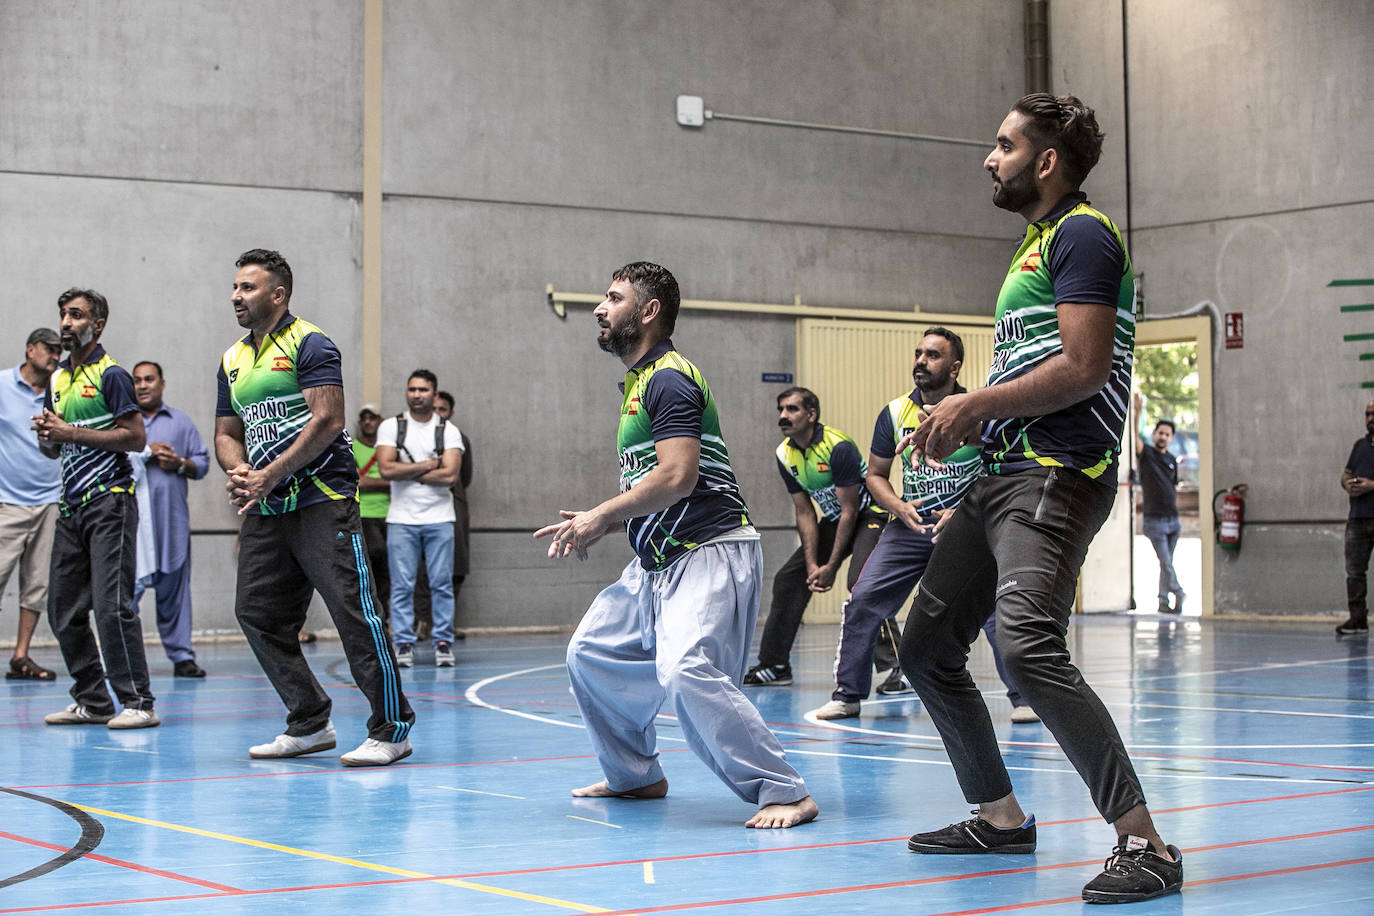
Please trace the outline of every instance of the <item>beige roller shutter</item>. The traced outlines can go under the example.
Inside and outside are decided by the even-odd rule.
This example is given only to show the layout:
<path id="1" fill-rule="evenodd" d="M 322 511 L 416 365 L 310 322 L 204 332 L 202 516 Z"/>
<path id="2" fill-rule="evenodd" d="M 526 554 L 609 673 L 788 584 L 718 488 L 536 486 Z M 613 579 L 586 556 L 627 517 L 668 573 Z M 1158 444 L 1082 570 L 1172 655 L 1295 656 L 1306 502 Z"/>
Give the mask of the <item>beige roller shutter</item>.
<path id="1" fill-rule="evenodd" d="M 925 329 L 936 322 L 890 322 L 805 319 L 797 321 L 797 384 L 815 391 L 822 403 L 821 422 L 838 428 L 852 437 L 866 457 L 874 424 L 878 411 L 893 398 L 913 388 L 911 373 L 914 352 L 921 340 Z M 993 329 L 985 318 L 979 324 L 958 325 L 943 318 L 942 325 L 959 334 L 965 344 L 965 360 L 958 380 L 968 388 L 982 387 L 993 355 Z M 835 589 L 815 596 L 808 607 L 806 621 L 839 623 L 841 606 L 846 597 L 846 567 L 837 576 Z M 900 465 L 894 461 L 894 478 L 900 491 Z"/>

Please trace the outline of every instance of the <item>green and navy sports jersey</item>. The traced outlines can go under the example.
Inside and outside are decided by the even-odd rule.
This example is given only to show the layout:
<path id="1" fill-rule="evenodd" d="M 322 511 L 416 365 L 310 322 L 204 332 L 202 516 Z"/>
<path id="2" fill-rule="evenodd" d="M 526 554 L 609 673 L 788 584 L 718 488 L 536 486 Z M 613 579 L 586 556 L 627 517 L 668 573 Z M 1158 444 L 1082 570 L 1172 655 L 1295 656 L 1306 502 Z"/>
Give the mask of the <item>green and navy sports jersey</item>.
<path id="1" fill-rule="evenodd" d="M 618 436 L 621 493 L 627 491 L 657 466 L 656 441 L 686 436 L 700 439 L 700 471 L 693 492 L 665 510 L 625 521 L 630 542 L 645 570 L 660 571 L 686 552 L 715 537 L 749 523 L 747 511 L 731 467 L 728 452 L 722 436 L 715 401 L 700 371 L 673 348 L 671 341 L 665 341 L 652 348 L 625 376 Z"/>
<path id="2" fill-rule="evenodd" d="M 1068 467 L 1107 485 L 1115 487 L 1122 432 L 1129 404 L 1135 328 L 1133 311 L 1134 281 L 1130 260 L 1118 229 L 1105 215 L 1092 208 L 1082 193 L 1070 194 L 1043 219 L 1029 225 L 1000 291 L 996 312 L 994 356 L 987 380 L 989 387 L 1015 379 L 1063 351 L 1056 308 L 1059 303 L 1095 304 L 1116 310 L 1111 372 L 1104 388 L 1087 399 L 1046 416 L 1002 419 L 990 422 L 984 432 L 984 458 L 991 474 L 1008 475 L 1039 467 Z"/>
<path id="3" fill-rule="evenodd" d="M 70 356 L 63 360 L 50 378 L 44 404 L 65 422 L 74 426 L 100 430 L 115 429 L 117 419 L 138 410 L 131 376 L 109 356 L 101 345 L 97 344 L 86 362 L 73 367 Z M 111 451 L 63 442 L 60 451 L 62 486 L 58 509 L 64 517 L 105 493 L 116 492 L 132 493 L 134 489 L 133 469 L 124 451 Z"/>
<path id="4" fill-rule="evenodd" d="M 921 501 L 921 511 L 928 512 L 956 507 L 972 484 L 982 472 L 982 456 L 977 446 L 967 445 L 959 448 L 942 462 L 943 469 L 923 463 L 914 467 L 911 461 L 912 449 L 908 448 L 901 455 L 902 479 L 902 501 L 907 502 Z M 897 444 L 918 427 L 921 407 L 919 389 L 893 400 L 879 413 L 875 423 L 870 451 L 879 458 L 891 459 L 895 457 Z M 966 389 L 956 384 L 953 393 L 963 393 Z"/>
<path id="5" fill-rule="evenodd" d="M 841 508 L 836 492 L 837 487 L 859 486 L 859 511 L 873 507 L 873 500 L 864 483 L 868 467 L 852 438 L 836 428 L 816 424 L 811 441 L 804 450 L 796 448 L 790 438 L 785 438 L 776 449 L 779 471 L 790 493 L 807 493 L 827 520 L 838 521 L 841 516 Z"/>
<path id="6" fill-rule="evenodd" d="M 238 416 L 243 424 L 249 462 L 256 470 L 265 467 L 290 447 L 312 416 L 302 389 L 329 386 L 342 387 L 341 360 L 335 344 L 317 327 L 288 313 L 266 337 L 260 351 L 255 348 L 251 332 L 224 353 L 218 375 L 217 416 Z M 314 459 L 278 484 L 269 496 L 248 510 L 256 514 L 272 515 L 293 511 L 318 502 L 356 498 L 357 478 L 349 436 L 344 430 Z"/>

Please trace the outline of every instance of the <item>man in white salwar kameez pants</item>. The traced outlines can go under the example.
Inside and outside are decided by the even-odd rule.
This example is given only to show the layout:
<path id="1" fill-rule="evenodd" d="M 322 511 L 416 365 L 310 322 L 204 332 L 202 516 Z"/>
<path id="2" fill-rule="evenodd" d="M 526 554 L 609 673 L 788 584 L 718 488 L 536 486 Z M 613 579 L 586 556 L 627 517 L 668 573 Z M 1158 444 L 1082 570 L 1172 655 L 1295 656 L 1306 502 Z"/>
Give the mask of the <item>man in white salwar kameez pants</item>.
<path id="1" fill-rule="evenodd" d="M 623 522 L 637 555 L 617 582 L 598 595 L 568 645 L 567 664 L 571 684 L 606 780 L 573 791 L 573 796 L 651 798 L 666 796 L 668 784 L 658 760 L 654 718 L 668 700 L 690 747 L 738 796 L 759 808 L 746 827 L 786 828 L 815 819 L 819 810 L 758 711 L 740 690 L 759 607 L 762 573 L 761 551 L 730 465 L 713 397 L 698 369 L 674 350 L 671 338 L 680 300 L 673 275 L 660 266 L 637 261 L 617 271 L 605 300 L 595 309 L 600 345 L 627 365 L 618 438 L 621 472 L 621 494 L 581 513 L 563 509 L 561 522 L 535 531 L 535 537 L 553 536 L 549 557 L 580 557 L 616 523 Z"/>

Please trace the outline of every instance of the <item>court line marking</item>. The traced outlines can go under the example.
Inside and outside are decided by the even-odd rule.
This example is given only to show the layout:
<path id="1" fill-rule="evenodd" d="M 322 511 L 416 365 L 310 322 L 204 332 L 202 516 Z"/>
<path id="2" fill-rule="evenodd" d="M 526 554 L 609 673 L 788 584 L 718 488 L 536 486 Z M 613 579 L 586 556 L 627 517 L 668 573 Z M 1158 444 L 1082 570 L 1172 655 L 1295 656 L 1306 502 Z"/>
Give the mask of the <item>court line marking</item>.
<path id="1" fill-rule="evenodd" d="M 522 796 L 476 790 L 467 788 L 438 785 L 437 788 L 459 792 L 470 793 L 489 796 L 521 800 L 527 800 L 527 797 Z"/>
<path id="2" fill-rule="evenodd" d="M 652 861 L 646 861 L 643 863 L 644 883 L 647 884 L 654 884 L 655 882 L 654 870 Z"/>
<path id="3" fill-rule="evenodd" d="M 626 916 L 757 903 L 920 886 L 969 880 L 1097 866 L 1103 860 L 1096 858 L 1091 860 L 995 870 L 980 873 L 937 876 L 876 884 L 811 889 L 781 894 L 722 900 L 697 901 L 612 911 L 604 916 Z M 1185 882 L 1185 886 L 1191 886 L 1249 879 L 1329 868 L 1351 866 L 1374 862 L 1374 856 L 1335 862 L 1330 862 Z M 1329 836 L 1334 834 L 1374 829 L 1373 824 L 1348 829 L 1196 847 L 1184 850 L 1185 857 L 1216 850 Z M 940 916 L 966 916 L 1071 902 L 1082 903 L 1080 896 L 1044 901 L 1023 902 L 987 908 L 950 912 Z"/>
<path id="4" fill-rule="evenodd" d="M 74 807 L 87 812 L 130 822 L 283 853 L 389 874 L 412 878 L 434 879 L 437 883 L 532 902 L 567 908 L 586 913 L 605 913 L 606 909 L 554 898 L 547 897 L 455 879 L 438 878 L 429 874 L 375 863 L 210 831 L 77 804 L 70 803 Z"/>
<path id="5" fill-rule="evenodd" d="M 623 829 L 623 827 L 608 822 L 574 815 L 566 815 L 568 818 L 582 821 L 618 829 Z"/>
<path id="6" fill-rule="evenodd" d="M 478 692 L 484 687 L 499 681 L 531 673 L 565 667 L 562 663 L 522 669 L 491 676 L 473 683 L 465 691 L 465 699 L 477 706 L 539 723 L 579 729 L 586 728 L 582 723 L 565 722 L 541 715 L 508 708 L 482 699 Z M 1202 750 L 1283 749 L 1303 750 L 1320 749 L 1350 749 L 1374 747 L 1374 743 L 1345 743 L 1341 744 L 1259 745 L 1179 744 L 1126 744 L 1128 750 Z M 899 739 L 905 741 L 924 741 L 942 743 L 939 735 L 916 735 L 838 724 L 830 720 L 818 720 L 811 712 L 802 716 L 806 722 L 819 729 Z M 1052 742 L 1019 742 L 999 740 L 998 744 L 1005 747 L 1038 748 L 1059 750 L 1059 744 Z M 1159 778 L 1201 778 L 1245 781 L 1248 777 L 1197 777 L 1181 774 L 1152 774 Z M 822 756 L 847 756 L 788 747 L 788 753 Z M 658 735 L 659 740 L 684 741 L 680 736 Z M 947 761 L 910 761 L 949 766 Z M 1038 768 L 1014 768 L 1031 772 L 1046 771 Z M 876 702 L 905 702 L 901 697 Z M 862 755 L 849 755 L 859 759 L 870 759 Z M 1350 716 L 1359 719 L 1374 718 L 1367 716 Z M 1269 781 L 1262 776 L 1250 780 Z M 894 760 L 907 758 L 872 758 Z M 1250 710 L 1235 710 L 1242 713 Z"/>
<path id="7" fill-rule="evenodd" d="M 89 851 L 82 858 L 84 859 L 190 884 L 204 888 L 226 892 L 239 892 L 239 888 L 208 881 L 190 876 L 114 858 Z M 24 837 L 0 831 L 0 838 L 51 850 L 64 851 L 65 847 L 32 838 Z"/>
<path id="8" fill-rule="evenodd" d="M 230 894 L 206 894 L 105 901 L 94 903 L 64 904 L 0 910 L 0 914 L 6 913 L 222 898 L 230 896 L 255 896 L 377 886 L 393 886 L 439 880 L 486 878 L 598 868 L 619 867 L 647 863 L 661 863 L 746 855 L 757 855 L 899 842 L 907 838 L 904 836 L 781 847 L 731 850 L 644 859 L 593 862 L 425 878 L 400 878 L 358 882 L 284 887 L 238 891 Z M 1304 800 L 1315 797 L 1371 791 L 1365 788 L 1351 788 L 1260 799 L 1245 799 L 1158 810 L 1156 814 L 1175 813 L 1206 809 L 1282 801 Z M 1189 853 L 1344 834 L 1374 829 L 1374 824 L 1292 836 L 1240 841 L 1184 850 Z M 1079 866 L 1095 865 L 1100 858 L 1084 862 L 1031 867 L 1003 872 L 972 873 L 945 877 L 937 880 L 960 880 L 989 877 L 999 874 Z M 1099 822 L 1096 816 L 1038 823 L 1042 827 Z M 649 911 L 636 909 L 620 913 L 640 913 Z M 1208 883 L 1193 880 L 1190 884 Z M 885 886 L 873 886 L 866 889 L 877 889 Z"/>
<path id="9" fill-rule="evenodd" d="M 134 748 L 128 748 L 116 746 L 90 746 L 96 750 L 102 750 L 144 754 L 157 756 L 159 751 L 146 750 Z"/>
<path id="10" fill-rule="evenodd" d="M 1149 744 L 1127 743 L 1126 747 L 1130 750 L 1210 749 L 1219 750 L 1284 749 L 1302 750 L 1321 749 L 1353 749 L 1374 747 L 1374 743 L 1227 745 L 1217 744 Z M 842 724 L 833 720 L 822 720 L 815 717 L 812 711 L 803 715 L 804 720 L 818 729 L 916 741 L 942 742 L 939 735 L 920 735 Z M 998 744 L 1007 747 L 1059 749 L 1057 742 L 1034 742 L 999 740 Z"/>

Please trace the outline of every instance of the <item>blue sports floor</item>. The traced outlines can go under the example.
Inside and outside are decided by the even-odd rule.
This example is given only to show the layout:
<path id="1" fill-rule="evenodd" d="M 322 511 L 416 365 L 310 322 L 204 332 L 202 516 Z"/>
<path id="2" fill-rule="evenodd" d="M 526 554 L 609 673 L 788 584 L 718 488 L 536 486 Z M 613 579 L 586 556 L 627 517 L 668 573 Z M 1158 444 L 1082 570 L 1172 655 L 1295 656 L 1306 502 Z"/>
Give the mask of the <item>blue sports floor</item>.
<path id="1" fill-rule="evenodd" d="M 863 718 L 822 725 L 803 716 L 827 698 L 835 627 L 804 627 L 794 654 L 797 685 L 749 691 L 788 748 L 822 808 L 817 822 L 786 831 L 745 830 L 750 811 L 683 747 L 668 716 L 659 730 L 671 795 L 659 801 L 571 799 L 567 789 L 600 779 L 560 663 L 566 636 L 476 636 L 459 645 L 456 669 L 419 666 L 404 676 L 417 719 L 414 756 L 387 769 L 345 769 L 335 755 L 361 742 L 366 711 L 335 641 L 305 649 L 334 698 L 340 749 L 290 761 L 252 761 L 245 749 L 283 730 L 281 704 L 242 644 L 204 645 L 199 658 L 210 678 L 178 681 L 150 646 L 162 728 L 128 732 L 42 725 L 42 716 L 67 704 L 65 685 L 6 681 L 0 760 L 0 913 L 70 910 L 111 914 L 388 912 L 478 914 L 721 912 L 759 914 L 1081 912 L 1080 886 L 1095 874 L 1115 839 L 1097 817 L 1083 786 L 1041 725 L 1012 725 L 984 643 L 975 647 L 975 673 L 986 687 L 1021 801 L 1039 817 L 1039 850 L 1034 856 L 920 857 L 906 852 L 905 836 L 968 816 L 930 720 L 910 697 L 865 704 Z M 1374 672 L 1367 639 L 1337 640 L 1330 624 L 1164 620 L 1146 616 L 1079 619 L 1071 634 L 1075 658 L 1118 719 L 1166 839 L 1184 849 L 1187 883 L 1183 895 L 1131 906 L 1130 913 L 1374 913 Z M 55 649 L 35 653 L 51 666 Z"/>

